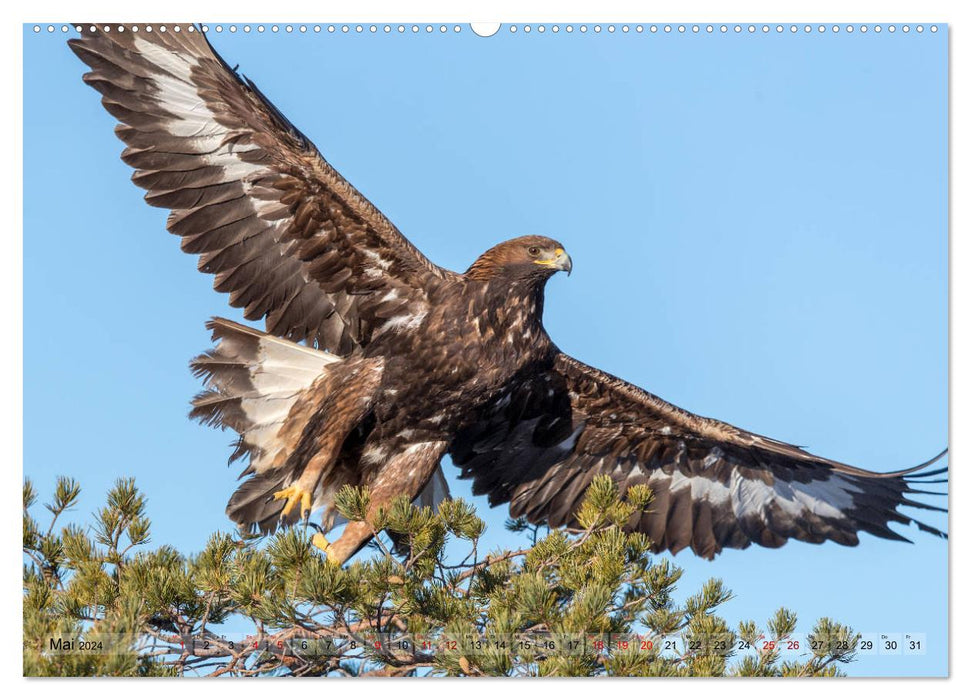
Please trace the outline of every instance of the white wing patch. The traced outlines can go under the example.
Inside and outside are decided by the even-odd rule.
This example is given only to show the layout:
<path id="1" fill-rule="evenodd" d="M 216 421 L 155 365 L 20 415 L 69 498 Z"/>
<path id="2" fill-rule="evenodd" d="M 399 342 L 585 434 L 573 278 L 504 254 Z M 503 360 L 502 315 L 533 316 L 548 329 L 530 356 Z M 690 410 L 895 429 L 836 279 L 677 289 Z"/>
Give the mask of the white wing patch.
<path id="1" fill-rule="evenodd" d="M 707 477 L 697 476 L 687 476 L 676 470 L 670 474 L 660 471 L 655 471 L 648 482 L 648 487 L 657 488 L 662 482 L 666 483 L 668 489 L 672 494 L 685 489 L 690 489 L 692 500 L 705 500 L 713 505 L 727 503 L 731 497 L 730 489 L 718 481 Z"/>
<path id="2" fill-rule="evenodd" d="M 252 192 L 252 183 L 270 173 L 262 166 L 242 160 L 237 154 L 259 149 L 255 144 L 241 144 L 235 141 L 227 143 L 227 139 L 231 136 L 230 130 L 218 122 L 193 84 L 191 70 L 199 64 L 193 56 L 172 52 L 140 38 L 135 40 L 135 49 L 162 70 L 153 72 L 151 79 L 158 89 L 156 98 L 173 117 L 167 120 L 166 128 L 172 135 L 190 140 L 198 157 L 208 165 L 222 168 L 220 182 L 242 181 L 245 192 Z M 270 205 L 269 201 L 260 206 L 259 198 L 255 198 L 253 203 L 259 214 Z"/>
<path id="3" fill-rule="evenodd" d="M 727 486 L 716 479 L 705 476 L 687 476 L 676 470 L 669 474 L 659 470 L 652 473 L 647 485 L 656 489 L 663 485 L 673 494 L 688 489 L 693 501 L 706 501 L 714 505 L 730 505 L 735 516 L 740 519 L 756 514 L 761 518 L 771 504 L 778 506 L 785 513 L 794 517 L 804 516 L 809 513 L 828 519 L 846 519 L 845 511 L 854 507 L 853 493 L 862 493 L 860 488 L 839 475 L 831 474 L 828 479 L 805 483 L 776 480 L 773 484 L 767 484 L 761 480 L 744 478 L 738 471 L 734 471 L 731 485 Z M 642 474 L 638 466 L 628 476 L 636 476 Z"/>
<path id="4" fill-rule="evenodd" d="M 158 98 L 167 111 L 176 114 L 177 119 L 168 121 L 168 128 L 173 135 L 191 139 L 200 146 L 200 152 L 214 151 L 221 145 L 227 130 L 217 122 L 192 84 L 191 70 L 199 64 L 194 57 L 170 51 L 139 38 L 135 40 L 135 48 L 140 54 L 163 70 L 153 72 L 151 79 L 159 90 Z"/>
<path id="5" fill-rule="evenodd" d="M 771 485 L 757 479 L 745 479 L 736 470 L 733 475 L 731 491 L 733 511 L 739 519 L 754 513 L 761 515 L 771 503 L 777 505 L 786 513 L 795 517 L 803 516 L 808 512 L 827 519 L 846 519 L 845 510 L 854 507 L 853 493 L 860 493 L 860 489 L 839 475 L 831 474 L 828 479 L 805 483 L 776 481 Z"/>

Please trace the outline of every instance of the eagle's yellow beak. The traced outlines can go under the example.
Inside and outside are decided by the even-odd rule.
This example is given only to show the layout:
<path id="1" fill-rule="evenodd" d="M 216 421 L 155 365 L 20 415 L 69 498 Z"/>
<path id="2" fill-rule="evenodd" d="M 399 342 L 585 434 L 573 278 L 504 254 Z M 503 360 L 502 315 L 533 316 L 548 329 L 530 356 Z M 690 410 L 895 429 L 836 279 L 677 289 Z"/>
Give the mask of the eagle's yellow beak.
<path id="1" fill-rule="evenodd" d="M 535 264 L 541 265 L 552 268 L 559 271 L 567 271 L 568 277 L 572 269 L 572 261 L 570 257 L 563 248 L 558 247 L 553 252 L 553 256 L 549 258 L 534 260 Z"/>

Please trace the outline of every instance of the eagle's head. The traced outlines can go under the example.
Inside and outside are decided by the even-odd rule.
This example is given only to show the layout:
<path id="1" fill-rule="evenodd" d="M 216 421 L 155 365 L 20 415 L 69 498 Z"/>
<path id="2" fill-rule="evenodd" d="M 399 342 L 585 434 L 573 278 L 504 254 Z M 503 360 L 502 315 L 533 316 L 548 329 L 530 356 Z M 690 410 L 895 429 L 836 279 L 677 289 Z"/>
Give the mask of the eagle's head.
<path id="1" fill-rule="evenodd" d="M 511 280 L 534 280 L 538 282 L 544 281 L 558 271 L 572 272 L 572 260 L 559 242 L 544 236 L 524 236 L 500 243 L 482 254 L 464 274 L 468 278 L 485 280 L 499 278 Z"/>

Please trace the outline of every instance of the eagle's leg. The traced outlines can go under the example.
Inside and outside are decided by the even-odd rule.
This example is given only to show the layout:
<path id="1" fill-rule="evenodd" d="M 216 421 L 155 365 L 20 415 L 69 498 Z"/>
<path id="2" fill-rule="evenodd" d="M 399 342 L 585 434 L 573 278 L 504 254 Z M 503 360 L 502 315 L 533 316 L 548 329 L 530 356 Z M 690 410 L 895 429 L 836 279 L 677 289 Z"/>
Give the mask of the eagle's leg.
<path id="1" fill-rule="evenodd" d="M 448 443 L 443 441 L 430 441 L 409 446 L 390 458 L 377 472 L 373 480 L 369 485 L 371 497 L 367 520 L 373 520 L 378 508 L 389 503 L 396 496 L 405 495 L 412 501 L 418 496 L 435 473 L 441 457 L 447 449 Z M 342 564 L 360 550 L 375 535 L 371 525 L 366 522 L 352 522 L 347 525 L 339 538 L 331 544 L 319 533 L 314 538 L 314 544 L 325 552 L 331 561 Z"/>
<path id="2" fill-rule="evenodd" d="M 339 538 L 331 544 L 322 534 L 318 533 L 312 538 L 312 543 L 319 549 L 326 554 L 329 560 L 340 566 L 367 544 L 374 534 L 371 528 L 367 523 L 359 522 L 352 522 L 347 525 Z"/>
<path id="3" fill-rule="evenodd" d="M 333 464 L 346 433 L 336 426 L 332 429 L 328 429 L 324 436 L 315 447 L 320 451 L 307 464 L 298 480 L 286 487 L 273 493 L 272 500 L 284 500 L 285 504 L 279 515 L 280 520 L 287 520 L 293 512 L 295 518 L 307 520 L 313 507 L 314 494 L 320 481 Z"/>
<path id="4" fill-rule="evenodd" d="M 302 433 L 294 449 L 296 455 L 310 456 L 298 479 L 273 494 L 272 499 L 286 501 L 279 517 L 283 522 L 292 518 L 307 519 L 314 506 L 314 496 L 323 481 L 327 481 L 346 437 L 371 409 L 372 402 L 382 376 L 382 362 L 364 359 L 347 360 L 334 368 L 310 389 L 317 396 L 306 396 L 307 405 L 313 407 L 313 413 L 303 417 Z M 286 423 L 281 430 L 288 430 Z"/>

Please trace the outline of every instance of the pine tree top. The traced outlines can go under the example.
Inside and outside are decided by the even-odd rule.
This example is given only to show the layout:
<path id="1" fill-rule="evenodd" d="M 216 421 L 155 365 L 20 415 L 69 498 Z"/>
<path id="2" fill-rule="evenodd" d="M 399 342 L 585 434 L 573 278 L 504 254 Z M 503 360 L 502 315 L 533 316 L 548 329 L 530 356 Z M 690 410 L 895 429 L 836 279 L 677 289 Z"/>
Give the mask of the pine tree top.
<path id="1" fill-rule="evenodd" d="M 160 675 L 325 676 L 465 675 L 470 676 L 794 676 L 841 675 L 838 665 L 852 661 L 859 638 L 850 628 L 824 618 L 816 623 L 801 656 L 784 654 L 795 643 L 796 614 L 782 607 L 763 629 L 750 620 L 732 626 L 716 612 L 734 595 L 716 578 L 679 604 L 674 596 L 682 570 L 665 559 L 654 559 L 647 536 L 623 530 L 630 517 L 651 505 L 649 489 L 631 489 L 622 499 L 611 479 L 602 476 L 593 482 L 579 514 L 580 532 L 541 529 L 521 520 L 507 522 L 507 529 L 525 542 L 520 549 L 481 553 L 478 546 L 486 525 L 462 499 L 443 502 L 435 512 L 399 498 L 367 521 L 369 493 L 346 486 L 337 496 L 338 509 L 348 520 L 369 522 L 377 543 L 342 569 L 311 545 L 311 533 L 298 526 L 259 540 L 214 532 L 203 551 L 189 556 L 165 545 L 151 550 L 146 500 L 131 479 L 118 481 L 88 525 L 63 524 L 64 514 L 77 504 L 81 488 L 72 478 L 59 479 L 43 525 L 34 516 L 37 496 L 31 481 L 24 482 L 24 674 L 34 676 L 156 676 Z"/>

